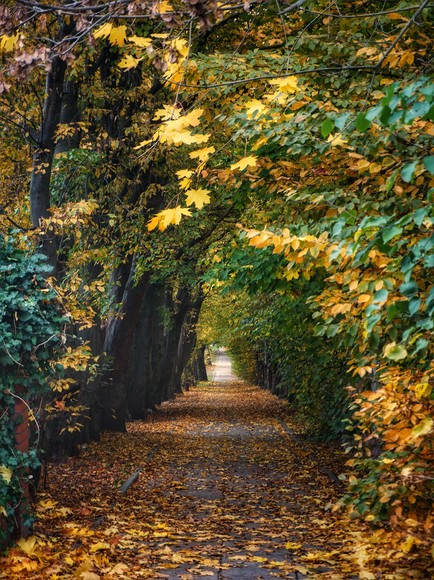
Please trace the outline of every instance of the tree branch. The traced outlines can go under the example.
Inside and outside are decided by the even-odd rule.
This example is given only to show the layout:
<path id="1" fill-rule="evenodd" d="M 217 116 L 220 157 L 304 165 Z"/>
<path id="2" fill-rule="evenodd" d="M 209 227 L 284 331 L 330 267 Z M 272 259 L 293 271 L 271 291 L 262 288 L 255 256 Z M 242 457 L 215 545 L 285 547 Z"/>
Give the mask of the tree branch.
<path id="1" fill-rule="evenodd" d="M 307 0 L 298 0 L 292 4 L 280 12 L 279 11 L 279 15 L 284 15 L 300 7 L 304 4 L 305 4 Z"/>

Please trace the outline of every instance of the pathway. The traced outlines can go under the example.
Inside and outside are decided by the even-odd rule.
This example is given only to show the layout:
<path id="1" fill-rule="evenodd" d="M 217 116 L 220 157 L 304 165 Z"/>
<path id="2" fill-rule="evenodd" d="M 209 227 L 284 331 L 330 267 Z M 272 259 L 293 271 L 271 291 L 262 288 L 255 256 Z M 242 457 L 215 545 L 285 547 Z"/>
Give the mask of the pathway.
<path id="1" fill-rule="evenodd" d="M 232 365 L 231 360 L 224 348 L 219 348 L 214 354 L 214 363 L 209 369 L 210 380 L 213 382 L 222 383 L 238 380 L 232 370 Z"/>
<path id="2" fill-rule="evenodd" d="M 77 578 L 84 580 L 140 579 L 197 580 L 204 577 L 214 580 L 257 580 L 309 578 L 377 578 L 368 569 L 366 548 L 362 541 L 362 527 L 327 509 L 337 496 L 332 484 L 303 449 L 288 436 L 277 419 L 285 414 L 285 405 L 269 393 L 233 380 L 226 355 L 223 351 L 218 357 L 217 382 L 204 384 L 165 404 L 146 421 L 130 423 L 128 434 L 104 434 L 101 441 L 84 448 L 80 457 L 71 458 L 64 464 L 50 467 L 48 475 L 49 493 L 41 495 L 38 511 L 39 517 L 32 542 L 13 552 L 0 577 L 14 580 L 23 578 L 60 580 Z M 144 470 L 123 496 L 119 491 L 121 486 L 140 465 Z M 398 575 L 383 577 L 406 578 Z"/>

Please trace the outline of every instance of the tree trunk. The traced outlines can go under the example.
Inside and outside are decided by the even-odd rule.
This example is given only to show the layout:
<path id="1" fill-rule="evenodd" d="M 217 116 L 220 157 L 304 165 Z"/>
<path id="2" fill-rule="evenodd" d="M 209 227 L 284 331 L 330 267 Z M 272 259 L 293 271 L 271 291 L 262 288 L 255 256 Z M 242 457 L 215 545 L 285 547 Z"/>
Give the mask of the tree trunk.
<path id="1" fill-rule="evenodd" d="M 30 187 L 30 205 L 32 225 L 38 228 L 41 219 L 48 217 L 50 205 L 50 182 L 55 146 L 54 137 L 60 122 L 62 104 L 64 79 L 66 70 L 66 62 L 58 57 L 54 57 L 51 70 L 47 72 L 43 116 L 38 137 L 38 146 L 33 155 L 32 173 Z M 53 234 L 46 232 L 41 238 L 41 250 L 47 257 L 50 264 L 54 269 L 56 265 L 56 243 Z"/>
<path id="2" fill-rule="evenodd" d="M 63 87 L 63 97 L 60 118 L 60 124 L 70 125 L 76 123 L 80 120 L 80 116 L 78 104 L 78 85 L 73 81 L 65 81 Z M 79 147 L 80 140 L 78 131 L 76 129 L 73 133 L 59 139 L 55 147 L 55 154 L 66 152 Z"/>
<path id="3" fill-rule="evenodd" d="M 134 354 L 132 358 L 132 369 L 129 386 L 128 405 L 129 416 L 133 419 L 144 419 L 147 409 L 155 407 L 155 392 L 161 370 L 161 354 L 164 338 L 164 328 L 160 308 L 164 299 L 164 287 L 160 284 L 151 284 L 148 290 L 135 335 Z"/>
<path id="4" fill-rule="evenodd" d="M 208 379 L 205 361 L 205 355 L 206 345 L 202 345 L 197 347 L 195 352 L 196 370 L 196 377 L 198 381 L 208 381 Z"/>
<path id="5" fill-rule="evenodd" d="M 102 429 L 118 431 L 125 431 L 125 423 L 127 407 L 128 387 L 131 368 L 131 355 L 134 345 L 134 337 L 148 286 L 150 274 L 146 272 L 135 282 L 137 259 L 135 256 L 130 262 L 129 275 L 124 287 L 120 310 L 108 320 L 104 344 L 104 352 L 110 368 L 103 378 L 103 384 L 98 396 L 98 400 L 102 413 Z"/>
<path id="6" fill-rule="evenodd" d="M 176 393 L 181 391 L 181 387 L 182 373 L 186 366 L 195 345 L 195 334 L 194 330 L 196 325 L 203 300 L 201 292 L 198 297 L 193 298 L 190 289 L 183 287 L 178 291 L 175 302 L 176 312 L 173 319 L 173 325 L 169 333 L 165 357 L 165 371 L 162 378 L 162 391 L 166 398 L 172 398 Z"/>
<path id="7" fill-rule="evenodd" d="M 164 355 L 164 364 L 160 381 L 160 385 L 159 394 L 161 398 L 160 402 L 172 398 L 176 391 L 176 381 L 178 362 L 179 346 L 179 342 L 185 318 L 189 309 L 191 297 L 189 290 L 185 287 L 180 287 L 173 302 L 173 307 L 174 313 L 172 317 L 172 324 L 170 329 L 166 336 Z"/>

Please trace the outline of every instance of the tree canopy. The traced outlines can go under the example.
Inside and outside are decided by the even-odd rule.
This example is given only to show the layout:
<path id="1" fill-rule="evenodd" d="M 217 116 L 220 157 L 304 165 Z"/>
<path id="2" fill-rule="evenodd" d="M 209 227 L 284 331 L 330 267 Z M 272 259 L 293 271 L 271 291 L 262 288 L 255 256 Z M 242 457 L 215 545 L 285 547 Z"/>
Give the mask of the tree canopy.
<path id="1" fill-rule="evenodd" d="M 0 154 L 0 233 L 19 244 L 28 239 L 53 268 L 49 282 L 70 318 L 67 351 L 78 360 L 44 409 L 45 448 L 49 458 L 63 455 L 106 429 L 124 430 L 126 419 L 143 417 L 147 409 L 174 395 L 191 380 L 196 346 L 214 339 L 231 346 L 240 371 L 288 400 L 322 436 L 345 439 L 349 455 L 347 492 L 340 503 L 368 521 L 386 521 L 421 538 L 433 526 L 428 503 L 432 484 L 433 309 L 434 86 L 432 80 L 432 4 L 429 0 L 410 2 L 326 0 L 220 2 L 195 0 L 152 1 L 140 0 L 55 2 L 19 0 L 0 6 L 0 125 L 3 139 Z"/>

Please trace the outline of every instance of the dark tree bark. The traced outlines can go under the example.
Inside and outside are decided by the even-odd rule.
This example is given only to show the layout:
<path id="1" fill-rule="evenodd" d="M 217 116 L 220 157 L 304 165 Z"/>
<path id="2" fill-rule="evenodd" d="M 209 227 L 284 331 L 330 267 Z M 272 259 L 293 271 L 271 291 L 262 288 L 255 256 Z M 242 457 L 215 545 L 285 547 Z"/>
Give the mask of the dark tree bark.
<path id="1" fill-rule="evenodd" d="M 162 369 L 162 353 L 164 345 L 164 327 L 161 308 L 164 304 L 165 292 L 163 284 L 151 284 L 148 289 L 135 336 L 134 354 L 132 358 L 132 370 L 130 378 L 128 401 L 128 411 L 131 419 L 143 419 L 146 415 L 148 409 L 153 409 L 158 398 L 156 394 Z"/>
<path id="2" fill-rule="evenodd" d="M 164 363 L 160 380 L 159 397 L 159 402 L 172 398 L 177 391 L 176 377 L 178 368 L 179 342 L 185 318 L 190 306 L 191 296 L 188 288 L 182 287 L 176 292 L 176 297 L 172 305 L 173 314 L 171 327 L 166 336 L 165 346 L 163 358 Z"/>
<path id="3" fill-rule="evenodd" d="M 63 95 L 60 119 L 60 124 L 68 125 L 77 123 L 80 119 L 80 114 L 78 104 L 79 88 L 77 83 L 73 81 L 65 81 L 63 87 Z M 79 147 L 80 139 L 77 129 L 73 134 L 59 139 L 55 147 L 55 154 L 62 153 Z"/>
<path id="4" fill-rule="evenodd" d="M 195 351 L 196 380 L 200 381 L 208 381 L 208 379 L 205 361 L 205 355 L 206 345 L 202 345 L 197 347 Z"/>
<path id="5" fill-rule="evenodd" d="M 55 57 L 52 62 L 52 66 L 46 77 L 45 98 L 42 119 L 38 137 L 38 146 L 33 155 L 32 171 L 30 187 L 30 205 L 32 225 L 38 228 L 41 219 L 48 217 L 50 205 L 50 183 L 55 146 L 54 137 L 60 122 L 63 94 L 63 88 L 66 69 L 66 62 L 58 57 Z M 47 257 L 50 264 L 56 268 L 56 243 L 53 235 L 46 233 L 41 240 L 41 250 Z"/>
<path id="6" fill-rule="evenodd" d="M 131 355 L 133 351 L 135 334 L 144 302 L 150 276 L 147 272 L 136 279 L 137 256 L 130 261 L 129 275 L 124 287 L 119 311 L 109 319 L 107 324 L 104 345 L 104 352 L 110 367 L 109 371 L 104 375 L 102 388 L 98 394 L 98 403 L 102 412 L 102 425 L 103 429 L 118 431 L 124 431 L 127 407 L 128 387 L 131 368 Z"/>
<path id="7" fill-rule="evenodd" d="M 171 398 L 177 393 L 181 391 L 182 375 L 195 345 L 195 334 L 194 330 L 197 322 L 201 306 L 204 298 L 201 293 L 195 296 L 192 295 L 192 290 L 186 287 L 182 287 L 178 290 L 175 302 L 175 313 L 173 319 L 173 324 L 168 336 L 166 345 L 164 370 L 161 382 L 161 393 L 165 399 Z"/>

